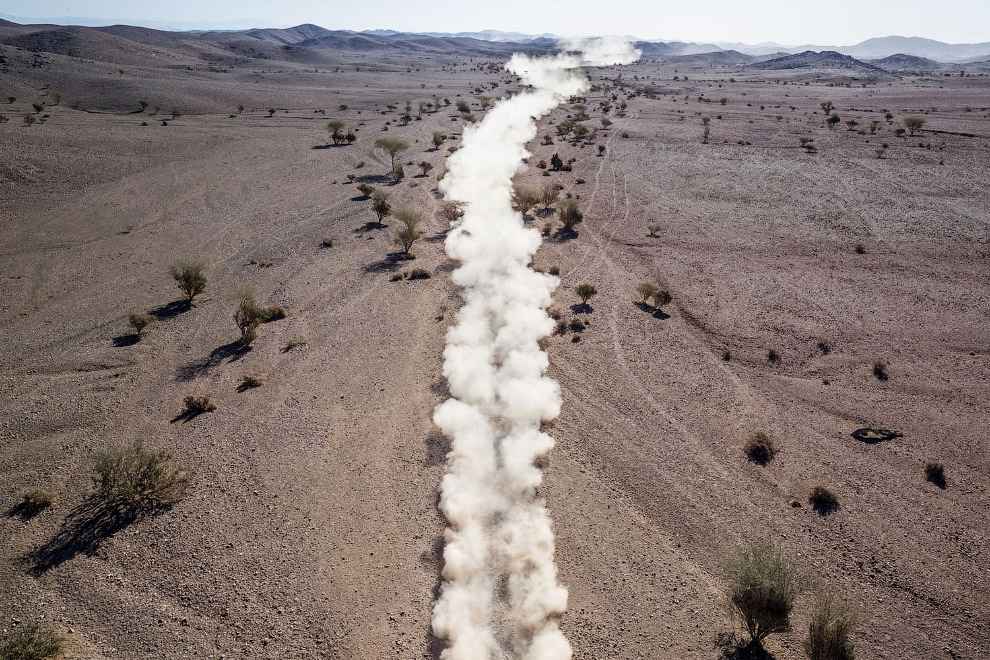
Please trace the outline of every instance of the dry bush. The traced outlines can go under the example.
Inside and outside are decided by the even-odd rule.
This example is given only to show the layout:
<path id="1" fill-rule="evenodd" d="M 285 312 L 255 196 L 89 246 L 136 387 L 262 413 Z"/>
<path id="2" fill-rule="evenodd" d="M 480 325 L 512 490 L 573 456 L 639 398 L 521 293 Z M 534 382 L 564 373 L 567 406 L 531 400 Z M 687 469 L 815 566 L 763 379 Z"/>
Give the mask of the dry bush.
<path id="1" fill-rule="evenodd" d="M 910 116 L 902 118 L 903 123 L 909 132 L 910 135 L 912 136 L 926 124 L 926 119 L 918 116 Z"/>
<path id="2" fill-rule="evenodd" d="M 154 321 L 154 317 L 148 313 L 142 312 L 137 312 L 129 315 L 128 319 L 129 323 L 134 330 L 136 334 L 140 336 L 145 328 L 151 325 Z"/>
<path id="3" fill-rule="evenodd" d="M 13 509 L 12 513 L 25 519 L 33 517 L 54 503 L 54 496 L 49 491 L 39 488 L 28 488 L 17 493 L 20 499 Z"/>
<path id="4" fill-rule="evenodd" d="M 723 572 L 726 583 L 725 594 L 726 607 L 747 631 L 753 641 L 759 644 L 769 635 L 790 630 L 790 617 L 796 598 L 809 587 L 809 580 L 802 566 L 767 539 L 741 548 L 729 556 L 723 564 Z"/>
<path id="5" fill-rule="evenodd" d="M 877 359 L 872 366 L 872 373 L 879 381 L 887 381 L 889 378 L 889 365 L 881 359 Z"/>
<path id="6" fill-rule="evenodd" d="M 583 221 L 583 214 L 580 209 L 578 200 L 574 198 L 563 199 L 559 206 L 559 211 L 561 220 L 564 226 L 564 230 L 568 232 L 573 232 L 576 226 Z"/>
<path id="7" fill-rule="evenodd" d="M 406 278 L 410 280 L 423 279 L 429 279 L 433 276 L 428 270 L 421 268 L 417 268 L 410 270 L 406 276 Z"/>
<path id="8" fill-rule="evenodd" d="M 568 323 L 568 327 L 571 331 L 576 332 L 581 332 L 590 325 L 586 322 L 577 318 L 571 318 Z"/>
<path id="9" fill-rule="evenodd" d="M 821 515 L 824 516 L 837 510 L 840 506 L 838 499 L 834 492 L 823 486 L 819 485 L 813 488 L 809 495 L 808 500 L 814 510 Z"/>
<path id="10" fill-rule="evenodd" d="M 207 279 L 204 272 L 206 265 L 204 261 L 188 259 L 177 262 L 170 267 L 170 273 L 176 282 L 177 286 L 183 294 L 187 302 L 191 303 L 196 296 L 200 295 L 205 291 L 207 284 Z"/>
<path id="11" fill-rule="evenodd" d="M 283 352 L 288 352 L 296 348 L 308 345 L 308 338 L 301 336 L 297 336 L 288 340 L 283 346 Z"/>
<path id="12" fill-rule="evenodd" d="M 361 183 L 356 186 L 359 192 L 365 197 L 371 197 L 375 191 L 374 187 L 370 185 L 365 183 Z"/>
<path id="13" fill-rule="evenodd" d="M 519 212 L 525 215 L 535 206 L 540 202 L 541 196 L 539 192 L 532 188 L 520 185 L 515 185 L 513 191 L 513 202 Z"/>
<path id="14" fill-rule="evenodd" d="M 750 436 L 747 440 L 743 448 L 749 460 L 764 465 L 770 462 L 778 452 L 778 448 L 773 438 L 764 432 L 757 432 Z"/>
<path id="15" fill-rule="evenodd" d="M 549 209 L 559 198 L 560 187 L 557 183 L 548 181 L 542 186 L 540 196 L 540 203 L 543 205 L 544 209 Z"/>
<path id="16" fill-rule="evenodd" d="M 672 295 L 668 290 L 657 287 L 658 289 L 652 296 L 654 307 L 658 310 L 664 306 L 672 302 Z"/>
<path id="17" fill-rule="evenodd" d="M 848 637 L 857 622 L 858 614 L 855 608 L 849 603 L 837 599 L 831 594 L 826 592 L 819 595 L 813 609 L 807 637 L 803 640 L 803 647 L 808 660 L 855 660 L 854 646 Z"/>
<path id="18" fill-rule="evenodd" d="M 321 242 L 320 245 L 321 248 L 332 248 L 334 245 L 334 239 L 331 237 L 324 237 Z"/>
<path id="19" fill-rule="evenodd" d="M 464 208 L 466 203 L 455 201 L 444 201 L 441 206 L 439 212 L 440 218 L 449 224 L 451 224 L 461 219 L 465 213 Z"/>
<path id="20" fill-rule="evenodd" d="M 561 271 L 561 270 L 559 266 L 555 265 L 549 268 L 547 272 L 551 275 L 560 277 Z"/>
<path id="21" fill-rule="evenodd" d="M 423 213 L 406 207 L 395 209 L 394 215 L 399 222 L 403 225 L 398 231 L 396 235 L 396 243 L 401 246 L 404 254 L 408 256 L 412 246 L 421 236 L 416 227 L 423 219 Z"/>
<path id="22" fill-rule="evenodd" d="M 183 415 L 188 416 L 194 416 L 208 412 L 213 412 L 218 408 L 209 396 L 205 395 L 187 395 L 183 400 Z"/>
<path id="23" fill-rule="evenodd" d="M 118 446 L 97 454 L 94 478 L 98 491 L 97 496 L 107 504 L 136 509 L 166 507 L 182 499 L 187 492 L 191 482 L 191 475 L 175 463 L 169 453 L 164 450 L 153 451 L 145 448 L 140 439 L 131 443 Z"/>
<path id="24" fill-rule="evenodd" d="M 929 461 L 924 463 L 923 468 L 927 481 L 928 481 L 942 488 L 946 488 L 946 482 L 945 469 L 942 463 Z"/>
<path id="25" fill-rule="evenodd" d="M 781 356 L 779 352 L 774 348 L 770 348 L 767 352 L 766 357 L 768 362 L 774 364 L 778 364 L 781 360 Z"/>
<path id="26" fill-rule="evenodd" d="M 644 282 L 637 285 L 636 290 L 637 293 L 640 297 L 643 304 L 647 304 L 650 299 L 660 291 L 659 287 L 651 283 Z"/>
<path id="27" fill-rule="evenodd" d="M 267 375 L 263 373 L 253 371 L 249 371 L 242 376 L 241 382 L 241 386 L 245 388 L 254 388 L 262 386 L 265 383 Z"/>
<path id="28" fill-rule="evenodd" d="M 4 632 L 0 639 L 0 660 L 45 660 L 58 656 L 62 651 L 65 644 L 65 638 L 51 630 L 42 628 L 36 624 L 27 624 L 27 625 Z"/>

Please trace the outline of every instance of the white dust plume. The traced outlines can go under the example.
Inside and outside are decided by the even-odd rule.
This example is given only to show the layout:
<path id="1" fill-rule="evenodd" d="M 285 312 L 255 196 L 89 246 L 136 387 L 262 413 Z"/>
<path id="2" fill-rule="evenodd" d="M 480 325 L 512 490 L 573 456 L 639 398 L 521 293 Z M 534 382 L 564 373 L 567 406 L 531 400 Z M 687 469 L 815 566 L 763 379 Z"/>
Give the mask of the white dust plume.
<path id="1" fill-rule="evenodd" d="M 566 607 L 567 590 L 557 582 L 551 521 L 543 501 L 536 496 L 543 474 L 535 462 L 552 448 L 554 439 L 540 430 L 542 422 L 557 417 L 562 401 L 557 383 L 545 375 L 549 360 L 537 342 L 551 333 L 554 323 L 545 312 L 559 279 L 529 268 L 542 237 L 512 208 L 512 177 L 525 166 L 526 144 L 537 135 L 536 121 L 570 96 L 584 93 L 589 85 L 581 67 L 631 63 L 640 56 L 627 42 L 599 39 L 562 43 L 563 53 L 545 57 L 512 56 L 506 68 L 531 88 L 497 103 L 480 123 L 464 127 L 462 146 L 448 159 L 447 174 L 439 185 L 447 200 L 464 203 L 464 216 L 454 224 L 446 240 L 446 253 L 462 264 L 452 273 L 464 301 L 456 326 L 449 328 L 443 366 L 452 397 L 436 408 L 433 420 L 452 441 L 441 489 L 440 507 L 448 521 L 441 592 L 433 611 L 433 632 L 448 643 L 441 657 L 445 660 L 570 660 L 572 649 L 556 623 Z"/>

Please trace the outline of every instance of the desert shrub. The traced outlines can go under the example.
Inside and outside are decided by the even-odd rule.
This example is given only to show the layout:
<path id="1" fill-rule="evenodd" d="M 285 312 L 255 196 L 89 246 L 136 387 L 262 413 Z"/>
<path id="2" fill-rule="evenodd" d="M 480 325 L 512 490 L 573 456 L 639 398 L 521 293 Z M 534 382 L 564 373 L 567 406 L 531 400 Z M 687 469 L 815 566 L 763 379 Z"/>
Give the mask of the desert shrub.
<path id="1" fill-rule="evenodd" d="M 206 289 L 207 279 L 204 273 L 206 265 L 202 260 L 182 260 L 170 266 L 170 273 L 186 300 L 191 303 L 195 297 L 203 293 Z"/>
<path id="2" fill-rule="evenodd" d="M 672 302 L 672 294 L 667 290 L 658 287 L 658 290 L 650 297 L 653 299 L 655 309 L 660 309 L 664 306 Z"/>
<path id="3" fill-rule="evenodd" d="M 857 243 L 854 247 L 854 252 L 861 255 L 866 253 L 866 249 L 864 245 L 860 243 Z"/>
<path id="4" fill-rule="evenodd" d="M 923 117 L 915 116 L 908 116 L 902 120 L 910 135 L 912 136 L 925 125 L 926 121 Z"/>
<path id="5" fill-rule="evenodd" d="M 388 201 L 389 193 L 383 190 L 375 189 L 371 196 L 373 209 L 377 217 L 380 227 L 384 218 L 391 214 L 392 208 Z"/>
<path id="6" fill-rule="evenodd" d="M 0 123 L 5 123 L 9 121 L 9 118 L 1 114 L 0 115 Z"/>
<path id="7" fill-rule="evenodd" d="M 334 145 L 338 145 L 344 142 L 346 139 L 344 131 L 347 126 L 345 121 L 340 119 L 330 119 L 327 124 L 326 127 L 331 136 Z"/>
<path id="8" fill-rule="evenodd" d="M 644 282 L 637 285 L 636 290 L 642 301 L 646 305 L 650 299 L 660 290 L 659 287 L 651 283 Z"/>
<path id="9" fill-rule="evenodd" d="M 946 485 L 945 467 L 942 463 L 929 461 L 924 463 L 923 468 L 927 481 L 928 481 L 944 489 Z"/>
<path id="10" fill-rule="evenodd" d="M 375 190 L 373 186 L 365 183 L 361 183 L 356 186 L 359 192 L 365 197 L 370 197 Z"/>
<path id="11" fill-rule="evenodd" d="M 430 279 L 432 275 L 428 270 L 421 268 L 415 268 L 410 270 L 406 277 L 406 278 L 410 280 L 425 279 Z"/>
<path id="12" fill-rule="evenodd" d="M 587 305 L 588 301 L 598 293 L 596 288 L 592 285 L 588 283 L 583 283 L 576 286 L 575 289 L 576 294 L 581 298 L 582 304 Z"/>
<path id="13" fill-rule="evenodd" d="M 837 125 L 841 120 L 840 116 L 836 113 L 832 113 L 826 120 L 827 124 L 830 129 Z"/>
<path id="14" fill-rule="evenodd" d="M 808 588 L 809 580 L 801 566 L 770 541 L 766 540 L 753 543 L 737 550 L 724 561 L 722 569 L 726 583 L 725 592 L 725 604 L 729 611 L 747 631 L 753 641 L 760 644 L 769 634 L 790 631 L 790 617 L 796 598 Z"/>
<path id="15" fill-rule="evenodd" d="M 49 491 L 39 488 L 28 488 L 18 492 L 19 501 L 13 510 L 14 514 L 26 519 L 34 516 L 50 506 L 54 503 L 54 497 Z"/>
<path id="16" fill-rule="evenodd" d="M 439 212 L 440 218 L 449 223 L 454 223 L 464 216 L 464 202 L 449 200 L 442 203 Z"/>
<path id="17" fill-rule="evenodd" d="M 569 198 L 562 201 L 559 206 L 559 211 L 561 220 L 564 226 L 564 231 L 573 232 L 575 227 L 582 221 L 584 216 L 579 207 L 578 199 Z"/>
<path id="18" fill-rule="evenodd" d="M 906 132 L 907 131 L 903 128 L 896 128 L 894 132 L 896 137 L 902 137 Z"/>
<path id="19" fill-rule="evenodd" d="M 262 386 L 266 380 L 266 374 L 264 374 L 259 372 L 251 371 L 243 374 L 241 381 L 241 386 L 245 388 L 254 388 Z"/>
<path id="20" fill-rule="evenodd" d="M 555 203 L 559 198 L 560 189 L 557 183 L 547 181 L 542 187 L 541 190 L 540 202 L 543 206 L 546 210 Z"/>
<path id="21" fill-rule="evenodd" d="M 164 450 L 148 450 L 140 439 L 131 443 L 120 445 L 98 453 L 96 459 L 94 478 L 98 491 L 97 496 L 106 503 L 129 508 L 154 508 L 173 504 L 185 497 L 191 482 L 191 475 L 175 463 L 170 454 Z M 197 397 L 187 397 L 186 408 L 190 407 L 189 400 Z"/>
<path id="22" fill-rule="evenodd" d="M 539 192 L 532 188 L 520 185 L 515 185 L 513 191 L 513 201 L 516 207 L 523 215 L 527 214 L 530 210 L 540 202 L 541 196 Z"/>
<path id="23" fill-rule="evenodd" d="M 561 270 L 559 266 L 555 265 L 549 268 L 547 272 L 551 275 L 556 276 L 560 276 L 561 272 Z"/>
<path id="24" fill-rule="evenodd" d="M 781 361 L 781 357 L 778 351 L 774 348 L 770 348 L 767 352 L 766 357 L 768 362 L 773 364 L 777 364 Z"/>
<path id="25" fill-rule="evenodd" d="M 648 225 L 648 232 L 650 237 L 655 237 L 662 227 L 661 225 Z"/>
<path id="26" fill-rule="evenodd" d="M 182 112 L 181 114 L 179 107 L 173 105 L 170 109 L 170 113 L 172 117 L 173 120 L 176 119 L 181 116 Z"/>
<path id="27" fill-rule="evenodd" d="M 849 639 L 849 634 L 855 625 L 858 617 L 855 608 L 848 603 L 837 599 L 826 591 L 818 596 L 812 612 L 808 634 L 803 641 L 803 647 L 808 660 L 855 660 L 854 646 Z"/>
<path id="28" fill-rule="evenodd" d="M 563 335 L 567 333 L 568 324 L 566 320 L 562 319 L 556 319 L 555 326 L 553 332 L 554 335 Z"/>
<path id="29" fill-rule="evenodd" d="M 409 208 L 397 208 L 394 213 L 397 220 L 402 224 L 402 228 L 398 230 L 396 237 L 396 243 L 401 246 L 404 254 L 408 256 L 412 246 L 421 236 L 416 227 L 423 219 L 423 213 Z"/>
<path id="30" fill-rule="evenodd" d="M 392 172 L 392 177 L 397 183 L 405 178 L 405 172 L 404 168 L 402 164 L 397 164 L 394 168 Z"/>
<path id="31" fill-rule="evenodd" d="M 285 353 L 293 350 L 296 348 L 308 345 L 308 338 L 301 336 L 297 336 L 290 339 L 284 344 L 282 349 Z"/>
<path id="32" fill-rule="evenodd" d="M 273 117 L 276 112 L 276 109 L 274 108 L 269 108 L 268 111 L 269 117 Z"/>
<path id="33" fill-rule="evenodd" d="M 564 164 L 562 160 L 558 154 L 554 153 L 550 160 L 550 164 L 553 170 L 560 170 L 563 168 Z"/>
<path id="34" fill-rule="evenodd" d="M 32 108 L 34 109 L 35 113 L 41 113 L 44 108 L 44 106 L 40 103 L 32 103 Z"/>
<path id="35" fill-rule="evenodd" d="M 571 331 L 576 332 L 581 332 L 587 328 L 588 324 L 584 321 L 580 319 L 576 318 L 572 318 L 568 323 L 568 327 Z"/>
<path id="36" fill-rule="evenodd" d="M 34 116 L 29 114 L 25 114 L 23 118 L 23 122 L 26 126 L 30 126 L 34 124 L 36 120 Z"/>
<path id="37" fill-rule="evenodd" d="M 245 106 L 242 104 L 238 104 L 237 108 L 238 112 L 239 113 L 243 113 Z"/>
<path id="38" fill-rule="evenodd" d="M 885 381 L 889 379 L 889 367 L 887 363 L 881 359 L 877 359 L 872 366 L 872 373 L 879 381 Z"/>
<path id="39" fill-rule="evenodd" d="M 323 248 L 332 248 L 334 245 L 334 239 L 331 237 L 325 237 L 321 240 L 320 247 Z"/>
<path id="40" fill-rule="evenodd" d="M 606 150 L 606 146 L 604 145 L 598 145 L 597 151 L 600 156 L 604 154 Z"/>
<path id="41" fill-rule="evenodd" d="M 549 317 L 554 320 L 561 320 L 562 316 L 561 312 L 556 308 L 551 308 L 546 311 Z"/>
<path id="42" fill-rule="evenodd" d="M 237 326 L 241 333 L 241 341 L 245 344 L 251 344 L 257 336 L 257 328 L 263 321 L 265 310 L 256 304 L 253 297 L 246 297 L 241 300 L 237 309 L 234 315 L 234 319 Z"/>
<path id="43" fill-rule="evenodd" d="M 813 488 L 809 495 L 808 500 L 814 510 L 824 516 L 838 509 L 840 505 L 837 497 L 834 492 L 823 486 L 819 485 Z"/>
<path id="44" fill-rule="evenodd" d="M 214 411 L 218 408 L 210 397 L 206 395 L 187 395 L 183 400 L 183 415 L 193 416 Z"/>
<path id="45" fill-rule="evenodd" d="M 423 176 L 427 176 L 432 169 L 433 169 L 433 165 L 427 161 L 421 161 L 418 165 L 422 172 Z"/>
<path id="46" fill-rule="evenodd" d="M 439 149 L 446 140 L 448 135 L 438 131 L 432 133 L 432 143 L 435 149 Z"/>
<path id="47" fill-rule="evenodd" d="M 758 432 L 751 435 L 747 440 L 743 448 L 749 460 L 764 465 L 770 462 L 774 457 L 778 451 L 776 443 L 772 437 L 763 432 Z"/>
<path id="48" fill-rule="evenodd" d="M 141 335 L 143 330 L 154 322 L 154 317 L 147 313 L 143 312 L 137 312 L 129 315 L 128 319 L 129 323 L 137 335 Z"/>
<path id="49" fill-rule="evenodd" d="M 28 624 L 22 627 L 13 629 L 0 635 L 0 660 L 45 660 L 56 657 L 61 653 L 65 643 L 65 639 L 51 630 L 42 628 L 36 624 Z"/>
<path id="50" fill-rule="evenodd" d="M 347 173 L 346 177 L 349 183 L 353 183 L 354 182 L 356 178 L 356 174 L 354 173 Z"/>
<path id="51" fill-rule="evenodd" d="M 356 141 L 357 137 L 353 131 L 348 131 L 344 137 L 347 143 L 351 144 Z"/>

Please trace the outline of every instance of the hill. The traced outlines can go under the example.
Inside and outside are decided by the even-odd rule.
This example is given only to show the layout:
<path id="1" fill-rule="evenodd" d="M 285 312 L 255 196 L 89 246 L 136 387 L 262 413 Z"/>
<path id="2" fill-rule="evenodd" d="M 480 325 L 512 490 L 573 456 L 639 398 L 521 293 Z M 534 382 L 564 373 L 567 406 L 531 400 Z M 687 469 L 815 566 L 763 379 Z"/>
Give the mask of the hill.
<path id="1" fill-rule="evenodd" d="M 871 60 L 870 63 L 881 68 L 891 71 L 930 71 L 939 69 L 943 65 L 933 60 L 921 57 L 900 53 L 881 59 Z"/>
<path id="2" fill-rule="evenodd" d="M 750 67 L 767 70 L 814 69 L 822 70 L 839 70 L 869 74 L 887 74 L 884 70 L 851 57 L 834 51 L 815 52 L 810 50 L 800 53 L 786 56 L 762 62 L 751 64 Z"/>
<path id="3" fill-rule="evenodd" d="M 721 51 L 693 54 L 672 56 L 665 58 L 665 62 L 670 63 L 696 65 L 710 65 L 731 66 L 746 65 L 754 62 L 758 59 L 753 56 L 744 54 L 734 50 L 721 50 Z"/>

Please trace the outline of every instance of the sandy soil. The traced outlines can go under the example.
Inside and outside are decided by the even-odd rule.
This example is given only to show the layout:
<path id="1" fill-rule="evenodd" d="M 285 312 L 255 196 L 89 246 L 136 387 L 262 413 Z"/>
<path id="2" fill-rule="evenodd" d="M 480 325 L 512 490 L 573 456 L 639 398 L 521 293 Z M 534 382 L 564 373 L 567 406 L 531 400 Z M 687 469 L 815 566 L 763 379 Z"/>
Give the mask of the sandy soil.
<path id="1" fill-rule="evenodd" d="M 434 187 L 446 153 L 427 148 L 434 129 L 456 137 L 462 123 L 447 109 L 401 127 L 384 105 L 440 95 L 470 97 L 475 87 L 506 79 L 459 57 L 409 72 L 384 60 L 378 71 L 311 74 L 290 63 L 269 74 L 133 70 L 102 86 L 76 85 L 43 124 L 21 124 L 33 100 L 52 100 L 43 73 L 9 70 L 16 103 L 0 106 L 0 195 L 2 302 L 0 506 L 11 508 L 21 487 L 41 486 L 56 494 L 56 505 L 33 518 L 0 517 L 0 615 L 4 625 L 46 621 L 69 637 L 69 658 L 436 658 L 442 646 L 429 633 L 430 606 L 438 584 L 443 522 L 435 507 L 447 444 L 429 419 L 446 392 L 439 367 L 445 332 L 457 308 Z M 591 323 L 583 333 L 547 338 L 552 373 L 565 390 L 544 490 L 558 534 L 558 565 L 571 602 L 562 624 L 579 658 L 721 658 L 731 625 L 719 608 L 719 558 L 743 540 L 769 536 L 803 557 L 830 586 L 860 603 L 864 618 L 854 637 L 860 658 L 984 658 L 990 654 L 988 379 L 990 290 L 990 127 L 987 77 L 904 78 L 865 87 L 836 87 L 813 74 L 645 64 L 593 72 L 593 82 L 615 77 L 660 87 L 658 99 L 637 97 L 594 146 L 532 144 L 533 163 L 558 152 L 574 169 L 546 176 L 531 166 L 519 181 L 558 181 L 581 200 L 587 217 L 576 236 L 551 235 L 535 265 L 563 271 L 555 308 Z M 197 473 L 192 493 L 170 511 L 95 535 L 83 533 L 94 450 L 138 437 L 167 448 Z M 372 228 L 373 213 L 344 175 L 381 184 L 389 159 L 372 145 L 386 123 L 414 145 L 400 160 L 433 162 L 434 173 L 387 187 L 394 201 L 431 212 L 414 264 L 391 262 L 394 228 Z M 250 351 L 238 349 L 232 289 L 245 284 L 290 311 L 287 319 L 264 325 Z M 188 311 L 176 312 L 168 265 L 184 256 L 209 259 L 209 292 Z M 821 100 L 866 128 L 871 120 L 927 111 L 928 131 L 901 139 L 885 121 L 877 135 L 822 126 Z M 765 468 L 747 461 L 741 444 L 755 430 L 773 434 L 784 450 Z M 656 315 L 635 304 L 635 285 L 652 280 L 671 290 L 675 302 Z M 776 659 L 798 659 L 808 607 L 801 603 L 794 631 L 767 643 Z M 147 90 L 159 90 L 153 104 L 189 107 L 177 121 L 128 112 Z M 328 116 L 342 116 L 359 130 L 354 146 L 325 148 Z M 215 398 L 219 410 L 187 421 L 176 419 L 183 395 L 199 392 Z M 807 505 L 807 492 L 820 483 L 836 491 L 842 508 L 823 518 Z M 139 343 L 131 340 L 127 314 L 151 309 L 160 319 Z M 894 428 L 903 436 L 872 445 L 850 436 L 860 427 Z M 946 464 L 948 488 L 927 484 L 920 466 L 927 459 Z M 432 279 L 391 282 L 391 274 L 414 265 L 432 270 Z M 251 369 L 269 374 L 264 387 L 239 392 L 240 377 Z M 598 287 L 590 310 L 577 308 L 576 283 Z M 49 55 L 67 81 L 86 63 Z M 878 381 L 870 367 L 877 358 L 889 363 L 890 380 Z M 541 136 L 567 115 L 564 107 L 541 122 Z M 701 116 L 711 117 L 710 143 L 702 144 Z M 814 137 L 818 154 L 799 148 L 801 137 Z M 602 93 L 590 93 L 593 124 Z M 307 344 L 283 350 L 297 336 Z"/>

